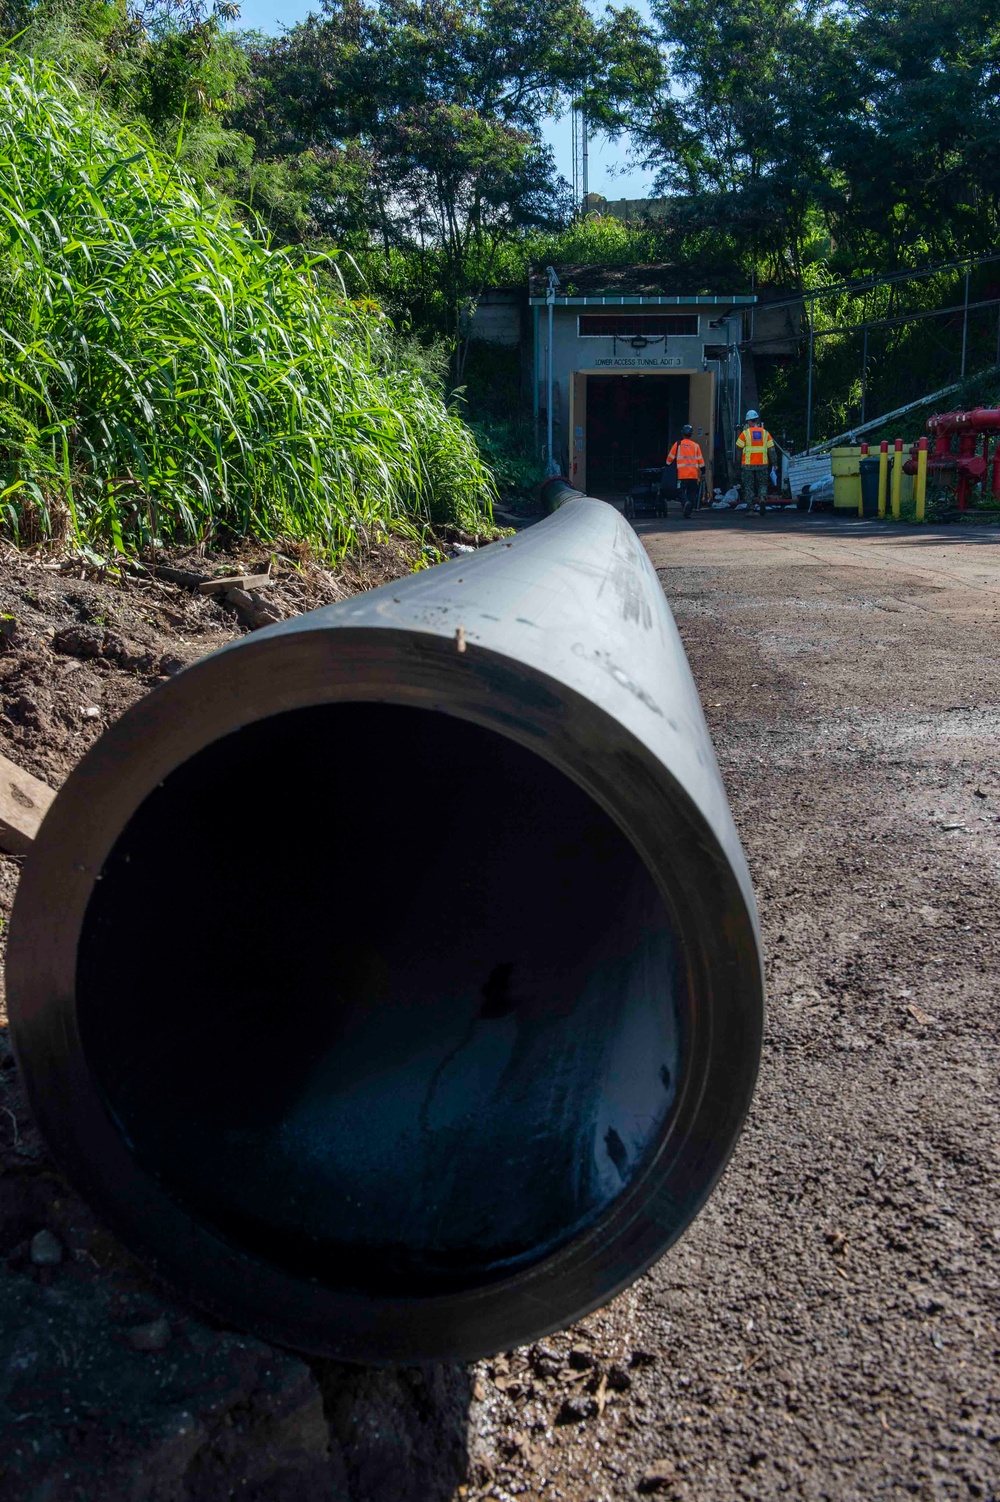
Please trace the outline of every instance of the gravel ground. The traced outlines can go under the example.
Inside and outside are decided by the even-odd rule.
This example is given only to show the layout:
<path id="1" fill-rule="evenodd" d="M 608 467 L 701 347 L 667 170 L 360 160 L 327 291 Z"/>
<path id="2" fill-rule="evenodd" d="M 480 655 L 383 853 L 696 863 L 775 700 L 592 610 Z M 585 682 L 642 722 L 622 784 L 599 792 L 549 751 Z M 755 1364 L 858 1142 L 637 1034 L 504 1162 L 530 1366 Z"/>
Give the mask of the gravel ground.
<path id="1" fill-rule="evenodd" d="M 630 1292 L 567 1337 L 479 1368 L 472 1419 L 474 1469 L 464 1496 L 599 1502 L 646 1493 L 675 1498 L 994 1498 L 1000 1495 L 998 1118 L 997 917 L 1000 888 L 1000 665 L 997 654 L 1000 578 L 994 534 L 916 533 L 788 516 L 757 523 L 721 518 L 639 525 L 682 629 L 756 885 L 768 958 L 769 1020 L 759 1088 L 748 1127 L 721 1186 L 687 1238 Z"/>

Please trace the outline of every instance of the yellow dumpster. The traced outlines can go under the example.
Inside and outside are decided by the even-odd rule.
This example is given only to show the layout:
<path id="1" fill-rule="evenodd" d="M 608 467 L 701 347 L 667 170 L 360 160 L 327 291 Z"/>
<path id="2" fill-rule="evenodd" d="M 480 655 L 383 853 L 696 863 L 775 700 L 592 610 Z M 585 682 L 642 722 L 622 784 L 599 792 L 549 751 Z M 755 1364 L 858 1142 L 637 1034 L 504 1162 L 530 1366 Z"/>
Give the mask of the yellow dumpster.
<path id="1" fill-rule="evenodd" d="M 861 503 L 861 486 L 859 462 L 861 450 L 859 446 L 834 447 L 831 454 L 834 489 L 834 509 L 839 510 L 851 510 L 858 514 Z"/>

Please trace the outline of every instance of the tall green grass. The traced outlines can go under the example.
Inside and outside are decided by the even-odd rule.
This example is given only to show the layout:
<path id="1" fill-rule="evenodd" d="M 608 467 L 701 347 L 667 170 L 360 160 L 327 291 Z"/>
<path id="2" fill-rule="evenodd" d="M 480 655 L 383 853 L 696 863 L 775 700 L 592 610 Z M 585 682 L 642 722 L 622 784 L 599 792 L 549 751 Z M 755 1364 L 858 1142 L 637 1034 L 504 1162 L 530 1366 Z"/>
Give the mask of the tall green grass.
<path id="1" fill-rule="evenodd" d="M 376 307 L 349 301 L 330 262 L 270 249 L 134 131 L 115 122 L 55 70 L 0 51 L 0 507 L 7 526 L 22 536 L 30 526 L 52 535 L 66 522 L 79 539 L 128 549 L 155 540 L 200 540 L 229 535 L 303 538 L 336 551 L 379 529 L 431 520 L 478 528 L 488 516 L 494 487 L 468 429 L 402 348 Z"/>

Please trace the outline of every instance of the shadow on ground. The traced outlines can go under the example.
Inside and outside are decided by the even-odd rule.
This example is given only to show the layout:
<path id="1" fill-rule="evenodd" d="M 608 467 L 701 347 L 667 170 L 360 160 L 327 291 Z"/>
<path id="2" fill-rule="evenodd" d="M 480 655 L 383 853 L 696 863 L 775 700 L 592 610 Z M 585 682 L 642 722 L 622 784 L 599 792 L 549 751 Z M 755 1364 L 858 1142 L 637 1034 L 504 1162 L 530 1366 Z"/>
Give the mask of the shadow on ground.
<path id="1" fill-rule="evenodd" d="M 467 1477 L 471 1373 L 460 1365 L 371 1370 L 301 1357 L 208 1321 L 159 1287 L 102 1226 L 49 1160 L 28 1113 L 4 1031 L 0 1029 L 0 1475 L 0 1502 L 214 1502 L 237 1494 L 249 1502 L 444 1502 Z"/>

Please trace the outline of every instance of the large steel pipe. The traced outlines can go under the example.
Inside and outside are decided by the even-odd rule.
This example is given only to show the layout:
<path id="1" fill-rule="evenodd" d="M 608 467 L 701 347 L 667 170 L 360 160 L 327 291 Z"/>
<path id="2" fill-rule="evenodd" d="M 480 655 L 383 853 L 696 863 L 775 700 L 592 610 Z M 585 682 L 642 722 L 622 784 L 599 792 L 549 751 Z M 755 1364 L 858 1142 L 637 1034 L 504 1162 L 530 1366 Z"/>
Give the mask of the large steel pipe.
<path id="1" fill-rule="evenodd" d="M 633 530 L 609 505 L 576 498 L 521 535 L 349 601 L 272 627 L 206 658 L 151 693 L 106 733 L 72 773 L 45 820 L 23 874 L 11 926 L 7 986 L 14 1043 L 39 1126 L 68 1175 L 134 1254 L 212 1315 L 296 1348 L 370 1362 L 475 1356 L 534 1338 L 599 1306 L 655 1260 L 689 1224 L 724 1168 L 751 1099 L 762 1032 L 762 978 L 752 892 L 685 654 L 656 576 Z"/>

